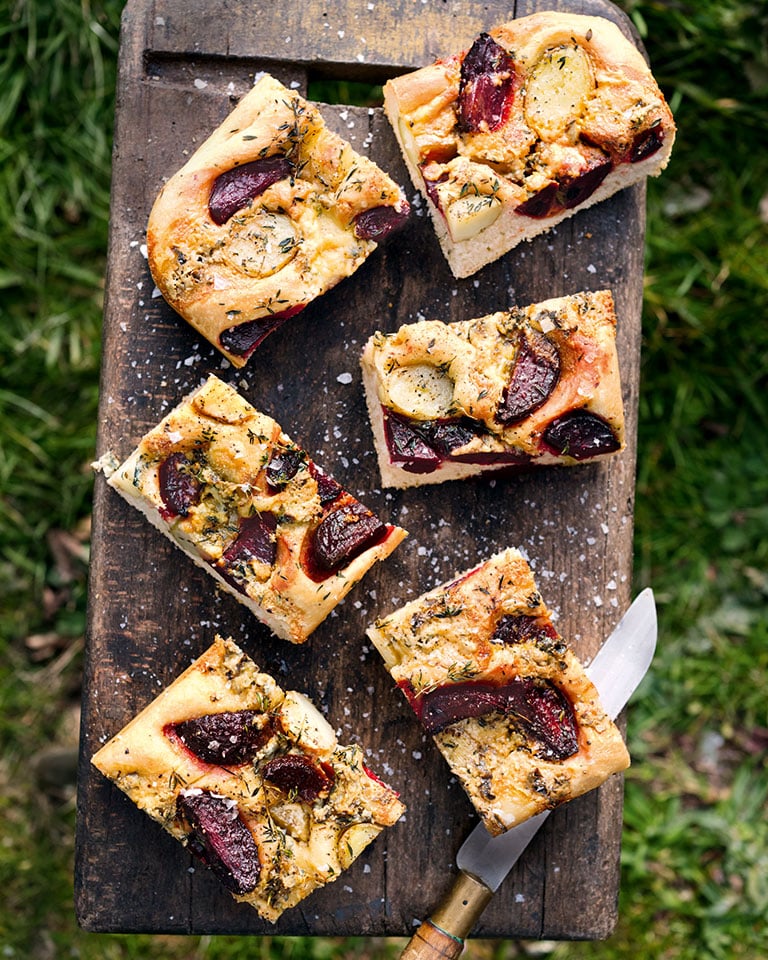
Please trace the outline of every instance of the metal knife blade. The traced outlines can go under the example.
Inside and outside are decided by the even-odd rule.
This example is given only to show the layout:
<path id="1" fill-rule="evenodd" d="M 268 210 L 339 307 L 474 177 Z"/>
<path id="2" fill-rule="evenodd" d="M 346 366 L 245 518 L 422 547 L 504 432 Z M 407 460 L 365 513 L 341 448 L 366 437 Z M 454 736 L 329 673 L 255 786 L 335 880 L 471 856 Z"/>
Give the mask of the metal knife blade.
<path id="1" fill-rule="evenodd" d="M 654 597 L 651 589 L 647 588 L 640 593 L 585 671 L 597 689 L 604 709 L 613 720 L 624 707 L 649 668 L 655 649 L 657 633 L 657 621 Z M 545 811 L 497 837 L 492 837 L 482 824 L 478 824 L 457 853 L 457 865 L 462 871 L 479 880 L 492 891 L 496 890 L 546 819 L 550 811 Z"/>

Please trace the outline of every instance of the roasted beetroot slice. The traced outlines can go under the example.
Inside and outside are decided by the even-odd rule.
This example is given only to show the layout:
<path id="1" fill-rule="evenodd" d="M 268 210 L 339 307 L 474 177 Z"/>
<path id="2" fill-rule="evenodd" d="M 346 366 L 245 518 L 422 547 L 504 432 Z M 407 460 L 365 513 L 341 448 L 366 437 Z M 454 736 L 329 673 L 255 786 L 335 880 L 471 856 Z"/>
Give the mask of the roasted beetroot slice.
<path id="1" fill-rule="evenodd" d="M 513 423 L 529 416 L 543 405 L 552 393 L 559 379 L 561 366 L 559 354 L 554 343 L 542 334 L 534 331 L 528 333 L 519 333 L 517 340 L 517 355 L 510 379 L 504 391 L 495 418 L 504 425 Z"/>
<path id="2" fill-rule="evenodd" d="M 188 847 L 217 877 L 232 892 L 241 895 L 251 892 L 258 885 L 260 874 L 260 864 L 258 848 L 252 835 L 240 817 L 236 804 L 232 801 L 205 791 L 178 794 L 176 806 L 177 812 L 186 820 L 192 831 L 187 842 Z"/>
<path id="3" fill-rule="evenodd" d="M 587 161 L 587 166 L 585 170 L 576 176 L 561 179 L 556 193 L 555 205 L 557 209 L 571 209 L 585 202 L 596 190 L 611 171 L 613 166 L 611 159 L 599 150 L 593 148 L 585 153 Z"/>
<path id="4" fill-rule="evenodd" d="M 580 173 L 572 177 L 564 177 L 559 181 L 551 181 L 535 194 L 515 208 L 517 213 L 536 219 L 541 219 L 578 206 L 586 201 L 602 183 L 613 168 L 613 162 L 605 153 L 596 146 L 585 141 L 581 148 L 587 163 L 586 168 Z"/>
<path id="5" fill-rule="evenodd" d="M 272 453 L 266 468 L 267 482 L 272 489 L 277 490 L 284 488 L 297 473 L 305 459 L 303 452 L 295 448 L 276 448 Z"/>
<path id="6" fill-rule="evenodd" d="M 306 569 L 309 576 L 318 581 L 323 579 L 345 566 L 367 549 L 382 541 L 387 533 L 387 527 L 366 507 L 356 500 L 342 505 L 328 513 L 309 537 L 310 546 L 307 558 Z"/>
<path id="7" fill-rule="evenodd" d="M 560 456 L 569 456 L 576 460 L 584 460 L 614 452 L 620 448 L 620 444 L 609 424 L 604 419 L 593 413 L 583 410 L 575 410 L 560 417 L 550 423 L 543 435 L 543 443 Z"/>
<path id="8" fill-rule="evenodd" d="M 453 420 L 445 419 L 425 422 L 423 433 L 437 452 L 446 456 L 452 455 L 454 451 L 467 445 L 477 435 L 477 431 L 467 417 L 460 420 Z"/>
<path id="9" fill-rule="evenodd" d="M 229 353 L 246 358 L 257 348 L 264 339 L 276 330 L 286 321 L 304 309 L 307 304 L 298 304 L 281 312 L 273 313 L 266 316 L 234 325 L 224 330 L 219 337 L 219 343 Z"/>
<path id="10" fill-rule="evenodd" d="M 514 718 L 522 733 L 538 744 L 540 757 L 562 760 L 578 751 L 578 733 L 572 707 L 567 698 L 551 683 L 521 676 L 504 686 L 482 681 L 470 681 L 442 686 L 421 695 L 414 695 L 413 690 L 403 687 L 426 732 L 434 734 L 459 721 L 499 713 Z"/>
<path id="11" fill-rule="evenodd" d="M 236 766 L 249 762 L 272 735 L 272 725 L 263 713 L 251 710 L 243 710 L 210 714 L 168 725 L 164 732 L 173 737 L 177 737 L 194 756 L 206 763 L 225 766 Z"/>
<path id="12" fill-rule="evenodd" d="M 261 767 L 260 772 L 263 777 L 287 794 L 296 796 L 308 803 L 312 803 L 322 794 L 327 794 L 334 782 L 333 768 L 319 766 L 306 756 L 295 754 L 286 754 L 270 760 Z"/>
<path id="13" fill-rule="evenodd" d="M 400 207 L 383 205 L 363 211 L 354 217 L 354 234 L 359 239 L 380 242 L 385 239 L 392 233 L 403 227 L 409 216 L 410 208 L 408 204 L 404 202 Z"/>
<path id="14" fill-rule="evenodd" d="M 165 518 L 169 519 L 175 516 L 187 517 L 190 508 L 198 503 L 201 495 L 201 485 L 190 473 L 191 462 L 182 452 L 172 454 L 161 463 L 158 470 L 159 490 L 165 509 Z"/>
<path id="15" fill-rule="evenodd" d="M 664 140 L 664 130 L 660 123 L 659 123 L 636 135 L 629 154 L 629 163 L 635 163 L 641 161 L 649 157 L 655 153 L 662 147 Z"/>
<path id="16" fill-rule="evenodd" d="M 515 212 L 521 215 L 536 219 L 541 219 L 547 217 L 555 209 L 558 191 L 559 188 L 557 182 L 552 181 L 515 208 Z"/>
<path id="17" fill-rule="evenodd" d="M 223 559 L 229 568 L 238 563 L 247 563 L 254 559 L 260 562 L 270 565 L 274 564 L 276 556 L 276 542 L 274 536 L 277 522 L 275 517 L 269 513 L 257 513 L 241 520 L 238 536 L 223 554 Z"/>
<path id="18" fill-rule="evenodd" d="M 218 226 L 228 221 L 238 210 L 242 209 L 274 183 L 293 175 L 293 165 L 287 158 L 274 156 L 255 160 L 227 170 L 216 178 L 209 199 L 209 211 L 211 218 Z"/>
<path id="19" fill-rule="evenodd" d="M 546 681 L 534 682 L 533 690 L 527 690 L 523 697 L 516 697 L 507 709 L 507 713 L 515 715 L 525 733 L 539 744 L 538 756 L 548 760 L 563 760 L 578 752 L 578 729 L 572 705 L 566 696 L 554 685 Z"/>
<path id="20" fill-rule="evenodd" d="M 468 444 L 478 434 L 473 422 L 466 418 L 420 421 L 411 419 L 383 408 L 385 436 L 391 462 L 396 463 L 409 473 L 430 473 L 437 469 L 444 460 L 452 456 L 453 452 Z"/>
<path id="21" fill-rule="evenodd" d="M 310 462 L 309 467 L 310 472 L 317 484 L 318 495 L 321 505 L 325 506 L 339 498 L 343 491 L 342 486 L 329 474 L 324 471 L 314 462 Z"/>
<path id="22" fill-rule="evenodd" d="M 437 452 L 413 427 L 407 419 L 385 410 L 384 415 L 384 426 L 385 438 L 391 462 L 399 465 L 409 473 L 431 473 L 441 465 L 442 458 Z"/>
<path id="23" fill-rule="evenodd" d="M 509 614 L 501 617 L 496 625 L 491 639 L 509 645 L 520 643 L 534 643 L 560 641 L 557 632 L 550 622 L 542 617 L 519 614 Z"/>
<path id="24" fill-rule="evenodd" d="M 475 132 L 483 129 L 491 131 L 499 128 L 507 118 L 515 93 L 515 70 L 513 57 L 487 33 L 482 33 L 475 41 L 462 62 L 459 90 L 458 125 L 462 132 Z"/>

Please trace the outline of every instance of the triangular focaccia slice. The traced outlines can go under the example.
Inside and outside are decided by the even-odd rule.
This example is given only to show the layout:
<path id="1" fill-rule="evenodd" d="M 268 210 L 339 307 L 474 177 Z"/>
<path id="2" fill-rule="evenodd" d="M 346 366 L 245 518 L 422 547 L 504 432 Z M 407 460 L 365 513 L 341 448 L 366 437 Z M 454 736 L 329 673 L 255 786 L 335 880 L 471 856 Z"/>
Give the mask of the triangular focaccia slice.
<path id="1" fill-rule="evenodd" d="M 385 84 L 385 106 L 414 184 L 425 195 L 439 241 L 455 277 L 467 277 L 520 243 L 546 231 L 574 213 L 665 169 L 676 133 L 672 115 L 642 55 L 610 20 L 552 11 L 535 14 L 505 24 L 480 35 L 467 50 Z"/>
<path id="2" fill-rule="evenodd" d="M 298 644 L 304 641 L 377 560 L 385 559 L 407 534 L 402 528 L 383 522 L 322 469 L 270 417 L 256 410 L 231 386 L 212 375 L 148 433 L 122 465 L 110 452 L 94 465 L 104 471 L 110 485 L 191 558 L 280 637 Z"/>
<path id="3" fill-rule="evenodd" d="M 406 324 L 393 334 L 375 333 L 366 344 L 361 360 L 368 407 L 384 486 L 407 487 L 505 470 L 519 470 L 542 465 L 586 463 L 621 451 L 625 444 L 623 408 L 615 340 L 616 322 L 613 300 L 609 290 L 576 294 L 471 320 L 447 323 L 435 320 Z"/>
<path id="4" fill-rule="evenodd" d="M 282 690 L 272 677 L 264 673 L 230 640 L 217 637 L 213 645 L 93 757 L 92 763 L 146 813 L 178 839 L 216 875 L 237 900 L 253 906 L 263 918 L 273 921 L 317 888 L 336 879 L 384 828 L 395 824 L 405 809 L 397 794 L 367 769 L 360 745 L 340 746 L 330 725 L 302 693 Z"/>
<path id="5" fill-rule="evenodd" d="M 404 222 L 410 209 L 399 187 L 372 162 L 327 128 L 317 108 L 266 74 L 163 188 L 152 209 L 147 230 L 148 260 L 154 281 L 168 303 L 238 367 L 243 366 L 256 347 L 269 333 L 363 264 L 379 241 Z"/>
<path id="6" fill-rule="evenodd" d="M 573 653 L 552 624 L 550 614 L 537 589 L 529 565 L 516 549 L 508 549 L 454 580 L 427 593 L 373 624 L 367 631 L 391 675 L 434 740 L 491 834 L 497 835 L 539 813 L 593 789 L 630 763 L 620 732 L 601 707 L 596 689 Z"/>

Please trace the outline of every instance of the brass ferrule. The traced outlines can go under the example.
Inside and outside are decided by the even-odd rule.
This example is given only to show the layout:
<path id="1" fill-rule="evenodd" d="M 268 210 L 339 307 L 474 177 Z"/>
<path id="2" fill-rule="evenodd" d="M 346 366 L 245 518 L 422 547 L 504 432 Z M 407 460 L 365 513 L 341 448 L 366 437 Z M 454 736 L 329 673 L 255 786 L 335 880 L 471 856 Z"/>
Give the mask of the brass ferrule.
<path id="1" fill-rule="evenodd" d="M 493 891 L 478 880 L 461 871 L 446 896 L 431 916 L 432 923 L 444 932 L 457 939 L 464 940 L 469 934 L 485 908 L 493 896 Z"/>

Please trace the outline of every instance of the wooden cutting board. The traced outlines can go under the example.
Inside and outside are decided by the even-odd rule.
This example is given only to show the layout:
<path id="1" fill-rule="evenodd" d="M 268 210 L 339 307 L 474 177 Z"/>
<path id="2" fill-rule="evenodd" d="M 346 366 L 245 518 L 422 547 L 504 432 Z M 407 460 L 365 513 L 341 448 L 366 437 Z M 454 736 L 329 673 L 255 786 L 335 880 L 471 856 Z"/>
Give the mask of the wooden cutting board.
<path id="1" fill-rule="evenodd" d="M 142 434 L 212 371 L 237 386 L 252 403 L 271 415 L 325 468 L 381 515 L 406 527 L 411 535 L 386 563 L 377 565 L 303 647 L 278 641 L 97 478 L 95 493 L 77 833 L 76 904 L 79 921 L 89 931 L 319 935 L 409 935 L 451 884 L 456 850 L 476 822 L 469 803 L 363 635 L 371 620 L 507 546 L 519 546 L 531 560 L 543 595 L 579 655 L 593 656 L 630 601 L 645 188 L 635 187 L 562 223 L 555 232 L 524 245 L 467 280 L 452 278 L 419 200 L 407 229 L 373 254 L 360 270 L 266 340 L 243 371 L 235 371 L 155 294 L 143 250 L 148 212 L 162 184 L 224 118 L 262 70 L 305 93 L 320 78 L 377 82 L 468 46 L 480 31 L 546 7 L 607 16 L 632 36 L 627 19 L 604 0 L 565 3 L 435 0 L 237 2 L 233 0 L 127 0 L 121 40 L 105 314 L 98 450 L 129 454 Z M 237 902 L 175 842 L 90 766 L 89 757 L 212 642 L 216 632 L 231 636 L 285 687 L 305 691 L 327 714 L 342 742 L 361 741 L 373 767 L 400 792 L 409 810 L 403 820 L 374 843 L 343 877 L 288 913 L 274 927 Z M 626 451 L 608 463 L 395 492 L 381 491 L 361 387 L 358 356 L 368 335 L 423 317 L 454 321 L 585 289 L 613 290 L 629 443 Z M 608 936 L 616 921 L 623 786 L 619 777 L 555 813 L 508 877 L 474 933 L 483 937 L 586 939 Z M 322 108 L 328 124 L 373 158 L 416 198 L 382 110 L 336 105 Z"/>

